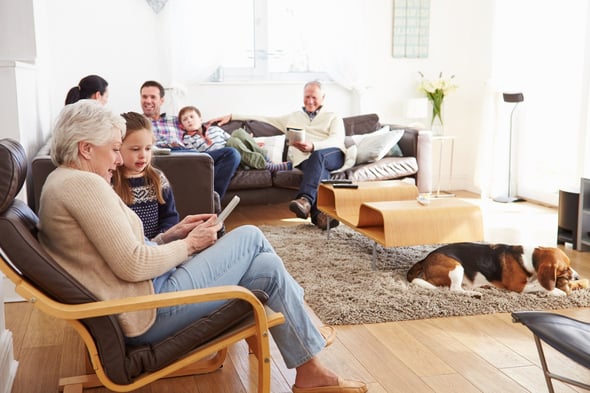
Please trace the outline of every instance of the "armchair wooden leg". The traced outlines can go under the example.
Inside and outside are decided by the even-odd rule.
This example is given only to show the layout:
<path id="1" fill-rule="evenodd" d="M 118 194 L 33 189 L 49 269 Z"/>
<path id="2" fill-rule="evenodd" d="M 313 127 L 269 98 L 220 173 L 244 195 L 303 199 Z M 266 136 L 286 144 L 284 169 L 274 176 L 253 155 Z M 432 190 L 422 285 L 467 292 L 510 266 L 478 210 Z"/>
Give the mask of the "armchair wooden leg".
<path id="1" fill-rule="evenodd" d="M 209 373 L 218 370 L 224 363 L 227 353 L 227 348 L 223 348 L 216 353 L 211 357 L 189 365 L 173 373 L 167 375 L 165 378 L 169 378 L 193 375 Z M 82 393 L 84 388 L 94 388 L 103 386 L 96 374 L 90 372 L 89 374 L 71 377 L 61 378 L 59 381 L 59 389 L 65 393 Z"/>
<path id="2" fill-rule="evenodd" d="M 63 388 L 63 392 L 66 393 L 83 393 L 83 384 L 79 383 L 81 384 L 76 384 L 65 386 Z"/>
<path id="3" fill-rule="evenodd" d="M 259 359 L 261 354 L 257 353 L 257 348 L 258 348 L 256 336 L 252 336 L 245 339 L 246 343 L 247 342 L 249 350 L 249 354 L 253 354 Z"/>

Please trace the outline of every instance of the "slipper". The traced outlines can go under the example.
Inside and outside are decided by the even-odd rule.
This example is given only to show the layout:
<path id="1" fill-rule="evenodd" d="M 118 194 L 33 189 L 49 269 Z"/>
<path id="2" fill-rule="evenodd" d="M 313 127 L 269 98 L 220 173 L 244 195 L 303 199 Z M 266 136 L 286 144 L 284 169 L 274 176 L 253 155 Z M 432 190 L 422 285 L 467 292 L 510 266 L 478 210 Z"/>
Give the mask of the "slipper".
<path id="1" fill-rule="evenodd" d="M 292 392 L 295 393 L 364 393 L 368 391 L 368 389 L 365 383 L 360 381 L 348 380 L 338 378 L 338 385 L 329 386 L 325 386 L 305 388 L 299 388 L 294 385 L 292 387 Z"/>
<path id="2" fill-rule="evenodd" d="M 327 347 L 331 345 L 334 341 L 336 337 L 336 330 L 334 327 L 327 325 L 323 325 L 325 326 L 322 326 L 318 329 L 325 341 L 325 347 Z"/>

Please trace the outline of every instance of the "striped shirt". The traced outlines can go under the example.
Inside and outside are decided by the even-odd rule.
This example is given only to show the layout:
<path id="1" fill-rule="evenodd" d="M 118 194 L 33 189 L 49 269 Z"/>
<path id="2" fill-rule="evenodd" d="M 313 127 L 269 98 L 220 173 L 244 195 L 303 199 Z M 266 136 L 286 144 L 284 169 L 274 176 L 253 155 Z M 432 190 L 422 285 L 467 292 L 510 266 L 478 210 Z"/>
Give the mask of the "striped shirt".
<path id="1" fill-rule="evenodd" d="M 191 147 L 201 152 L 211 151 L 226 147 L 226 142 L 231 136 L 221 128 L 216 126 L 210 126 L 205 132 L 206 138 L 197 133 L 198 134 L 191 135 L 185 134 L 183 140 L 184 146 Z"/>

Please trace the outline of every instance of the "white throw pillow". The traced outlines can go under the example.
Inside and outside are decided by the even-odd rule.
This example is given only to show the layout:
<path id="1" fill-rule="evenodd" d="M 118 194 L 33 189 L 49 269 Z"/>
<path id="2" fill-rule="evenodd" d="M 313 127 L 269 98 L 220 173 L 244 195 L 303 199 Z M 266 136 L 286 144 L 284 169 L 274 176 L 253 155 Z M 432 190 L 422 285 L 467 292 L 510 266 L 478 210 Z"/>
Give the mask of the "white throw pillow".
<path id="1" fill-rule="evenodd" d="M 382 129 L 364 136 L 357 145 L 357 152 L 356 165 L 377 161 L 383 158 L 402 137 L 404 133 L 404 129 L 400 130 L 384 131 Z"/>
<path id="2" fill-rule="evenodd" d="M 352 168 L 355 165 L 357 156 L 357 146 L 355 145 L 350 145 L 352 146 L 348 147 L 345 153 L 345 160 L 343 166 L 337 170 L 331 171 L 332 174 L 337 173 L 343 172 L 348 169 Z"/>
<path id="3" fill-rule="evenodd" d="M 259 137 L 254 138 L 257 143 L 263 143 L 262 148 L 266 150 L 269 159 L 274 163 L 278 163 L 283 162 L 283 153 L 285 141 L 285 135 L 275 135 L 277 136 Z"/>
<path id="4" fill-rule="evenodd" d="M 374 131 L 370 133 L 361 134 L 353 135 L 350 137 L 354 143 L 358 146 L 361 141 L 366 137 L 376 135 L 382 134 L 390 131 L 390 126 L 386 125 L 384 126 L 378 130 Z"/>

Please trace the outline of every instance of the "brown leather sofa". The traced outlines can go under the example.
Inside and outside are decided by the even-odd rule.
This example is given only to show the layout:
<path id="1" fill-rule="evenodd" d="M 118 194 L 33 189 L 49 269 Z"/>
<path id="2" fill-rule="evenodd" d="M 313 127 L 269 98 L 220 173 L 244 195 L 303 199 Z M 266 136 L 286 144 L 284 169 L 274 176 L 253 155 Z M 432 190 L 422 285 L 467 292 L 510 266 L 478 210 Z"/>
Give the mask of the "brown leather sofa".
<path id="1" fill-rule="evenodd" d="M 168 155 L 154 155 L 154 165 L 164 171 L 173 187 L 177 208 L 182 218 L 188 214 L 218 212 L 218 206 L 213 195 L 213 162 L 209 154 L 174 152 Z M 347 178 L 357 181 L 412 179 L 417 185 L 420 192 L 431 192 L 431 135 L 415 128 L 392 125 L 389 128 L 402 128 L 406 131 L 398 144 L 404 157 L 386 157 L 376 162 L 358 165 L 332 177 Z M 247 170 L 239 169 L 234 176 L 222 203 L 223 206 L 236 194 L 240 196 L 242 205 L 268 204 L 286 202 L 294 198 L 302 178 L 302 172 L 297 169 L 272 174 L 267 170 Z M 41 190 L 47 176 L 55 167 L 50 159 L 49 152 L 50 142 L 43 146 L 32 160 L 27 192 L 29 205 L 37 214 Z M 381 124 L 376 113 L 343 118 L 347 137 L 369 133 L 379 129 L 386 124 Z M 264 122 L 249 120 L 245 121 L 232 121 L 222 127 L 230 132 L 240 127 L 244 128 L 255 136 L 270 136 L 283 134 L 280 130 Z M 286 160 L 286 145 L 282 157 Z"/>
<path id="2" fill-rule="evenodd" d="M 386 157 L 376 162 L 358 165 L 338 174 L 334 174 L 332 178 L 347 178 L 356 181 L 397 180 L 407 178 L 413 179 L 420 192 L 431 192 L 431 134 L 412 127 L 399 126 L 390 124 L 390 129 L 405 129 L 404 135 L 398 144 L 404 157 Z M 239 169 L 234 176 L 222 203 L 224 205 L 236 194 L 240 196 L 242 204 L 265 204 L 286 202 L 294 198 L 302 178 L 302 172 L 298 169 L 278 172 L 273 175 L 267 170 L 245 170 Z M 348 143 L 348 139 L 354 135 L 365 134 L 378 130 L 385 125 L 380 122 L 376 113 L 343 118 Z M 253 120 L 232 121 L 222 127 L 229 133 L 238 128 L 244 128 L 256 137 L 281 135 L 282 131 L 266 123 Z M 282 159 L 286 159 L 286 144 Z"/>

